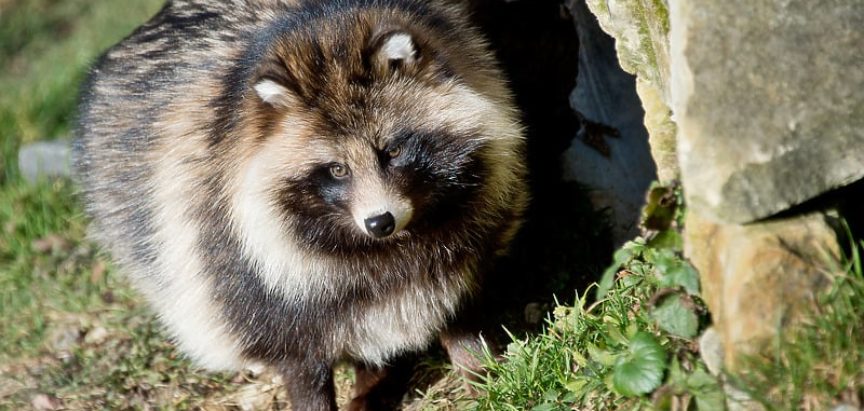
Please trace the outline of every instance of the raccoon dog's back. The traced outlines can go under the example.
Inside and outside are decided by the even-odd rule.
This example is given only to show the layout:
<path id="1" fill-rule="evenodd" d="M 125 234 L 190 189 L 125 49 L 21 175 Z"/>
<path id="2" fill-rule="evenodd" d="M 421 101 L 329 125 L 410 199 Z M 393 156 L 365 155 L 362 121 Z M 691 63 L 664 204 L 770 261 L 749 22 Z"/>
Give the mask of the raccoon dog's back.
<path id="1" fill-rule="evenodd" d="M 521 130 L 503 78 L 480 36 L 468 24 L 462 10 L 439 1 L 385 0 L 295 1 L 282 0 L 170 1 L 155 17 L 109 51 L 95 65 L 83 89 L 76 148 L 76 164 L 94 234 L 155 308 L 182 349 L 202 364 L 214 369 L 237 368 L 253 363 L 272 364 L 307 385 L 326 377 L 334 361 L 346 360 L 380 367 L 401 353 L 422 349 L 443 329 L 482 282 L 484 267 L 507 245 L 519 224 L 526 201 Z M 314 388 L 290 389 L 295 400 Z"/>

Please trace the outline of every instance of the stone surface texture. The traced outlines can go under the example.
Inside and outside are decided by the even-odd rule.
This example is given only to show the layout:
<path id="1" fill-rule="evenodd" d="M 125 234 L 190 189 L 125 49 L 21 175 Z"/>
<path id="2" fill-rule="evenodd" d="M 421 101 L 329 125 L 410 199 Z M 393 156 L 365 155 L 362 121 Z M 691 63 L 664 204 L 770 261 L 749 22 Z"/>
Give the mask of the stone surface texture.
<path id="1" fill-rule="evenodd" d="M 651 182 L 656 179 L 656 168 L 650 152 L 648 134 L 643 123 L 645 114 L 635 88 L 635 78 L 621 69 L 616 56 L 614 40 L 601 30 L 596 19 L 581 0 L 568 3 L 574 18 L 580 42 L 579 55 L 579 70 L 576 87 L 571 95 L 571 106 L 587 120 L 612 127 L 620 133 L 618 137 L 607 136 L 604 140 L 609 147 L 609 156 L 605 155 L 576 138 L 564 155 L 563 170 L 565 179 L 578 181 L 592 188 L 592 199 L 596 207 L 610 209 L 614 242 L 620 244 L 638 234 L 638 226 L 641 208 L 644 204 L 645 194 Z"/>
<path id="2" fill-rule="evenodd" d="M 800 317 L 801 309 L 808 306 L 817 292 L 829 282 L 824 272 L 828 263 L 840 256 L 834 218 L 820 212 L 749 225 L 721 224 L 688 212 L 685 236 L 685 254 L 699 271 L 702 279 L 703 297 L 711 312 L 713 322 L 723 344 L 723 357 L 726 368 L 733 371 L 742 354 L 760 352 L 779 330 L 783 329 Z"/>
<path id="3" fill-rule="evenodd" d="M 688 209 L 685 231 L 685 253 L 700 273 L 705 300 L 715 323 L 704 342 L 712 347 L 712 371 L 734 370 L 742 355 L 762 351 L 777 333 L 796 323 L 816 293 L 827 284 L 826 265 L 840 254 L 835 218 L 825 211 L 791 212 L 789 208 L 864 178 L 864 51 L 864 9 L 860 0 L 799 1 L 781 0 L 753 1 L 689 0 L 584 0 L 606 33 L 613 35 L 622 68 L 637 76 L 636 88 L 645 112 L 644 124 L 650 134 L 651 149 L 661 181 L 681 176 Z M 729 384 L 730 409 L 761 409 Z"/>
<path id="4" fill-rule="evenodd" d="M 764 1 L 671 0 L 671 84 L 673 108 L 680 131 L 678 149 L 682 178 L 689 206 L 718 223 L 747 223 L 773 215 L 835 188 L 844 186 L 864 177 L 864 69 L 864 9 L 860 0 L 802 1 L 775 0 Z"/>
<path id="5" fill-rule="evenodd" d="M 19 169 L 23 177 L 31 183 L 43 178 L 68 177 L 71 173 L 71 146 L 68 140 L 61 139 L 52 141 L 38 142 L 25 146 L 20 149 L 18 157 Z"/>
<path id="6" fill-rule="evenodd" d="M 670 96 L 669 44 L 668 40 L 669 22 L 666 2 L 662 0 L 586 0 L 587 5 L 596 17 L 603 30 L 615 38 L 615 45 L 620 64 L 623 69 L 637 77 L 636 91 L 641 100 L 645 112 L 644 125 L 649 133 L 650 150 L 657 166 L 657 173 L 660 181 L 669 181 L 677 178 L 679 172 L 676 147 L 676 125 L 671 119 Z"/>

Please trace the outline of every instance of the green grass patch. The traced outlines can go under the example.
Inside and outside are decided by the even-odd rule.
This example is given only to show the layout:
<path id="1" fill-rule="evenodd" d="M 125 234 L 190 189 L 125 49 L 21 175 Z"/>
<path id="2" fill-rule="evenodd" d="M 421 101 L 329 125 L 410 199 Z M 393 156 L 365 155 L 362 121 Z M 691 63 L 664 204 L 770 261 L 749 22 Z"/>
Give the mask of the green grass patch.
<path id="1" fill-rule="evenodd" d="M 85 260 L 92 261 L 92 253 L 80 248 L 83 235 L 83 224 L 70 200 L 72 194 L 70 184 L 60 181 L 32 186 L 21 183 L 3 185 L 0 200 L 0 228 L 3 234 L 0 238 L 0 336 L 0 359 L 32 354 L 40 348 L 44 335 L 47 321 L 46 312 L 50 310 L 80 309 L 90 298 L 97 284 L 89 284 L 82 270 L 86 264 Z"/>
<path id="2" fill-rule="evenodd" d="M 49 312 L 74 312 L 90 309 L 107 287 L 105 276 L 99 279 L 91 278 L 95 255 L 91 246 L 84 241 L 84 222 L 74 197 L 74 187 L 67 181 L 26 184 L 17 174 L 17 153 L 22 143 L 67 135 L 75 107 L 78 85 L 90 63 L 106 48 L 123 37 L 158 9 L 162 0 L 118 2 L 110 0 L 4 0 L 0 5 L 0 102 L 0 257 L 0 359 L 36 353 L 43 344 Z"/>
<path id="3" fill-rule="evenodd" d="M 615 279 L 601 299 L 591 303 L 590 290 L 585 292 L 573 306 L 557 306 L 545 332 L 533 338 L 515 340 L 508 348 L 502 362 L 487 354 L 485 363 L 489 373 L 479 387 L 486 394 L 473 405 L 479 410 L 524 410 L 541 411 L 583 409 L 599 410 L 652 409 L 674 402 L 681 404 L 702 404 L 699 409 L 709 409 L 723 400 L 719 382 L 708 373 L 698 357 L 693 338 L 706 322 L 704 309 L 698 296 L 688 293 L 685 283 L 692 283 L 692 277 L 678 284 L 669 282 L 670 271 L 692 269 L 674 253 L 654 248 L 642 241 L 627 244 L 617 256 L 628 259 L 621 268 L 614 266 Z M 669 304 L 678 305 L 676 310 L 668 309 Z"/>
<path id="4" fill-rule="evenodd" d="M 74 186 L 68 180 L 44 181 L 34 184 L 25 182 L 17 173 L 17 154 L 21 144 L 68 135 L 75 108 L 78 85 L 92 61 L 106 48 L 122 38 L 161 7 L 162 0 L 118 2 L 111 0 L 0 0 L 0 113 L 0 409 L 29 409 L 33 396 L 41 393 L 63 397 L 65 406 L 75 409 L 115 409 L 146 408 L 146 404 L 160 404 L 165 408 L 183 408 L 184 398 L 203 392 L 221 377 L 184 377 L 192 367 L 174 355 L 173 347 L 154 325 L 153 320 L 124 281 L 85 238 L 86 222 L 76 201 Z M 184 388 L 159 401 L 148 396 L 165 386 Z"/>
<path id="5" fill-rule="evenodd" d="M 98 55 L 156 12 L 163 2 L 162 0 L 139 0 L 118 2 L 109 0 L 6 0 L 0 3 L 0 74 L 0 90 L 0 133 L 5 145 L 10 141 L 31 141 L 67 135 L 77 99 L 78 85 L 83 78 L 87 68 Z M 10 152 L 4 149 L 4 159 Z"/>
<path id="6" fill-rule="evenodd" d="M 482 410 L 520 410 L 543 411 L 582 409 L 601 410 L 650 409 L 675 407 L 709 410 L 723 409 L 724 398 L 719 380 L 709 374 L 699 357 L 694 339 L 708 323 L 707 313 L 700 298 L 698 273 L 681 257 L 681 240 L 677 230 L 682 219 L 680 190 L 654 186 L 645 219 L 659 230 L 649 240 L 641 239 L 628 243 L 615 253 L 614 260 L 597 287 L 583 292 L 573 305 L 556 307 L 545 331 L 538 336 L 513 340 L 500 362 L 487 352 L 485 364 L 489 373 L 477 386 L 484 394 L 471 407 Z"/>

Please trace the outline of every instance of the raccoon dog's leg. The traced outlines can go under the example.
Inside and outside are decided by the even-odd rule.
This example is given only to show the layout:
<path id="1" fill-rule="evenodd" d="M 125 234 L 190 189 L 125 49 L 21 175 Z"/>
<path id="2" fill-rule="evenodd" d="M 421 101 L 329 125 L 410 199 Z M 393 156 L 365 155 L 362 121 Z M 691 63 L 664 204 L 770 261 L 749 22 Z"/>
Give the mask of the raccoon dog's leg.
<path id="1" fill-rule="evenodd" d="M 478 376 L 483 370 L 481 358 L 484 352 L 485 344 L 481 336 L 481 330 L 488 325 L 488 304 L 485 296 L 481 293 L 467 300 L 458 312 L 455 318 L 439 335 L 440 343 L 446 351 L 454 368 L 463 378 L 465 390 L 473 397 L 477 392 L 470 383 L 478 380 Z"/>
<path id="2" fill-rule="evenodd" d="M 285 379 L 292 411 L 338 411 L 335 399 L 335 393 L 332 364 L 328 363 L 312 363 L 308 361 L 296 361 L 283 364 L 281 370 Z"/>
<path id="3" fill-rule="evenodd" d="M 355 364 L 356 381 L 354 385 L 354 395 L 347 408 L 348 411 L 373 411 L 396 410 L 402 398 L 407 391 L 409 382 L 418 358 L 414 355 L 408 355 L 391 362 L 390 366 L 382 367 L 369 366 L 361 363 Z"/>
<path id="4" fill-rule="evenodd" d="M 443 331 L 440 336 L 440 340 L 442 345 L 447 352 L 453 366 L 466 382 L 465 387 L 469 394 L 473 395 L 477 393 L 469 383 L 478 379 L 478 374 L 482 373 L 483 367 L 480 358 L 483 352 L 484 346 L 483 340 L 481 339 L 479 331 L 464 327 L 459 326 L 457 327 L 451 327 Z"/>

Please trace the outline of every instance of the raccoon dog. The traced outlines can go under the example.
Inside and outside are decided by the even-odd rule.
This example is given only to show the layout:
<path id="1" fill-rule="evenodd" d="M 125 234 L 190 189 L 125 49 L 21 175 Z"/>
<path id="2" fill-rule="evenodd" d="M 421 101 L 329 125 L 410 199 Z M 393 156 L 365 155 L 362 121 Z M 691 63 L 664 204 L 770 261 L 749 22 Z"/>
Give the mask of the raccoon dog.
<path id="1" fill-rule="evenodd" d="M 94 235 L 151 303 L 182 350 L 209 369 L 236 369 L 256 364 L 268 365 L 285 375 L 294 410 L 336 410 L 331 372 L 335 362 L 348 361 L 359 367 L 352 409 L 375 408 L 375 383 L 385 375 L 389 363 L 440 338 L 455 364 L 470 368 L 477 338 L 458 320 L 466 304 L 477 291 L 493 258 L 505 249 L 517 229 L 527 200 L 521 127 L 509 92 L 487 47 L 460 7 L 442 1 L 410 0 L 170 0 L 155 17 L 109 51 L 96 63 L 82 91 L 75 161 Z"/>

